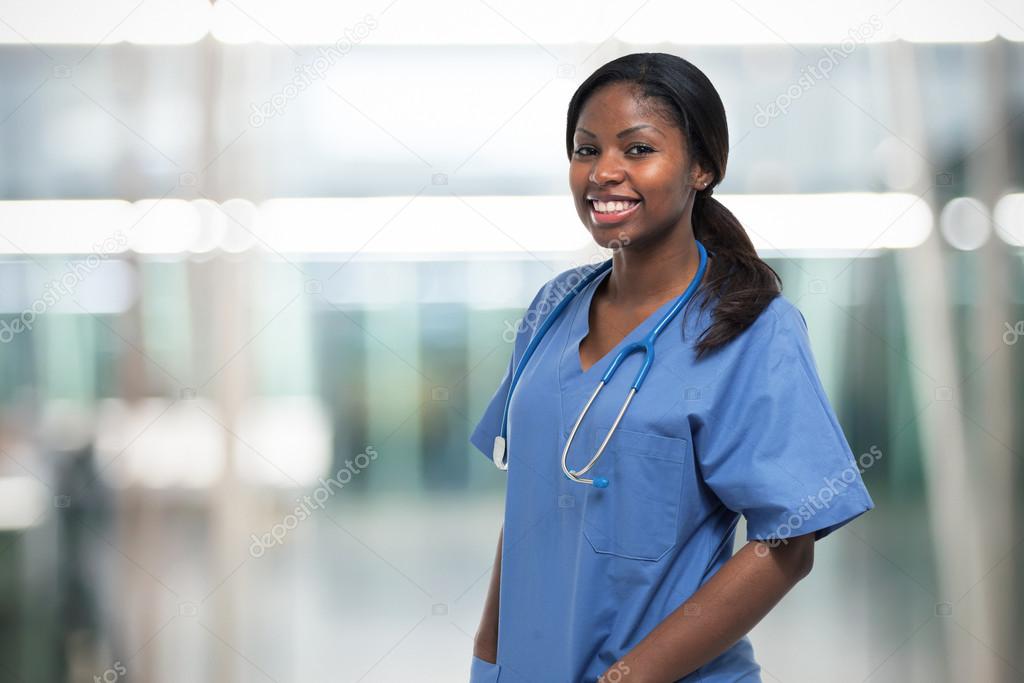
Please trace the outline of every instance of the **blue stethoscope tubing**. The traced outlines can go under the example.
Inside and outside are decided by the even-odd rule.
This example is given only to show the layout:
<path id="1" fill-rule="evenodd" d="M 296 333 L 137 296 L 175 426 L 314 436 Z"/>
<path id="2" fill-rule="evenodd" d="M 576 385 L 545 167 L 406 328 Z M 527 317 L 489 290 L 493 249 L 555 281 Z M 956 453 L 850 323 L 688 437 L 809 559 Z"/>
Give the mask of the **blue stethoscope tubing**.
<path id="1" fill-rule="evenodd" d="M 578 483 L 591 484 L 598 488 L 605 488 L 610 483 L 606 477 L 591 479 L 580 476 L 587 473 L 598 461 L 612 437 L 634 396 L 639 390 L 653 363 L 654 357 L 654 344 L 657 338 L 690 299 L 700 285 L 706 268 L 707 254 L 705 247 L 699 240 L 695 240 L 700 256 L 698 268 L 690 284 L 660 321 L 641 341 L 632 343 L 621 350 L 604 374 L 578 418 L 568 438 L 562 453 L 561 462 L 563 473 L 570 479 Z M 644 360 L 635 377 L 628 395 L 607 435 L 598 450 L 585 467 L 579 470 L 569 470 L 566 464 L 567 455 L 576 434 L 586 414 L 602 389 L 611 379 L 617 369 L 628 356 L 639 351 L 644 352 Z M 513 374 L 504 406 L 499 435 L 495 437 L 492 458 L 498 469 L 507 470 L 507 433 L 509 408 L 513 392 L 525 367 L 544 335 L 572 299 L 598 277 L 611 268 L 613 259 L 609 259 L 589 273 L 567 293 L 548 316 L 529 343 Z"/>

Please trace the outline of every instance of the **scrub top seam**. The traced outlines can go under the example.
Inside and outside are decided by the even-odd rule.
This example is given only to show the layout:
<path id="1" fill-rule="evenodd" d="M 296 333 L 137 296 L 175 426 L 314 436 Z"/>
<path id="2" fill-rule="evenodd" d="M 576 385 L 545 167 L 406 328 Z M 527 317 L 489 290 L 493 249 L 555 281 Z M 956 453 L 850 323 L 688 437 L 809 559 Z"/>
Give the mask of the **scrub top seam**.
<path id="1" fill-rule="evenodd" d="M 577 323 L 585 299 L 587 302 L 588 316 L 591 292 L 601 280 L 611 272 L 610 269 L 590 282 L 587 286 L 576 295 L 571 303 L 572 313 L 568 320 L 565 340 L 557 360 L 557 381 L 559 394 L 560 438 L 566 424 L 565 417 L 564 394 L 566 389 L 564 361 L 567 355 L 574 355 L 572 362 L 577 365 L 570 371 L 585 374 L 579 366 L 579 352 L 578 347 L 580 340 L 575 340 Z M 570 352 L 569 348 L 571 344 L 576 345 Z"/>

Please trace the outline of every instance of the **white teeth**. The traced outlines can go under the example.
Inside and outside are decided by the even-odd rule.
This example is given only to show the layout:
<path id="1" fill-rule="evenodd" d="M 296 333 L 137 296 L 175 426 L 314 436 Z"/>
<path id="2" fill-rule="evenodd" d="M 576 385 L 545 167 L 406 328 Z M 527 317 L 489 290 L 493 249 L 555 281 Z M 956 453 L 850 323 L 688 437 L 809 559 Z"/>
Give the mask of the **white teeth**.
<path id="1" fill-rule="evenodd" d="M 617 213 L 626 211 L 640 202 L 637 201 L 618 201 L 604 202 L 597 200 L 591 200 L 592 203 L 596 211 L 602 213 Z"/>

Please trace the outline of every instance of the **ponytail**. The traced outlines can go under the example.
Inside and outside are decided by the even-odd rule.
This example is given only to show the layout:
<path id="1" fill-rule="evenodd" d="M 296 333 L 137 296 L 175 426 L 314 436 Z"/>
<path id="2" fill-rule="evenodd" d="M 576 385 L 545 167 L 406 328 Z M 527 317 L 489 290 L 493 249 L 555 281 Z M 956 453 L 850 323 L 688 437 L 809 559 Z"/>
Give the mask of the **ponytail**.
<path id="1" fill-rule="evenodd" d="M 700 338 L 694 348 L 698 359 L 730 341 L 746 329 L 781 291 L 782 282 L 777 272 L 759 257 L 745 230 L 732 212 L 711 195 L 711 186 L 696 195 L 692 218 L 694 237 L 702 243 L 713 257 L 710 262 L 706 282 L 702 286 L 701 311 L 714 300 L 713 322 Z"/>

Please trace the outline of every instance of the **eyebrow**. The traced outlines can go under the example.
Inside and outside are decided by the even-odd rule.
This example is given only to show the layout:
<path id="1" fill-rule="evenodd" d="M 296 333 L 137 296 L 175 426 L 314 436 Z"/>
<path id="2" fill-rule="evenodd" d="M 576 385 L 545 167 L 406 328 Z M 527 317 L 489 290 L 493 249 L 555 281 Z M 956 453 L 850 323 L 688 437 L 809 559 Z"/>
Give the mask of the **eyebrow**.
<path id="1" fill-rule="evenodd" d="M 662 135 L 661 131 L 654 126 L 649 124 L 640 124 L 620 131 L 616 136 L 618 138 L 622 138 L 641 129 L 650 128 Z M 582 127 L 578 127 L 576 131 L 591 137 L 598 137 L 594 133 Z"/>

